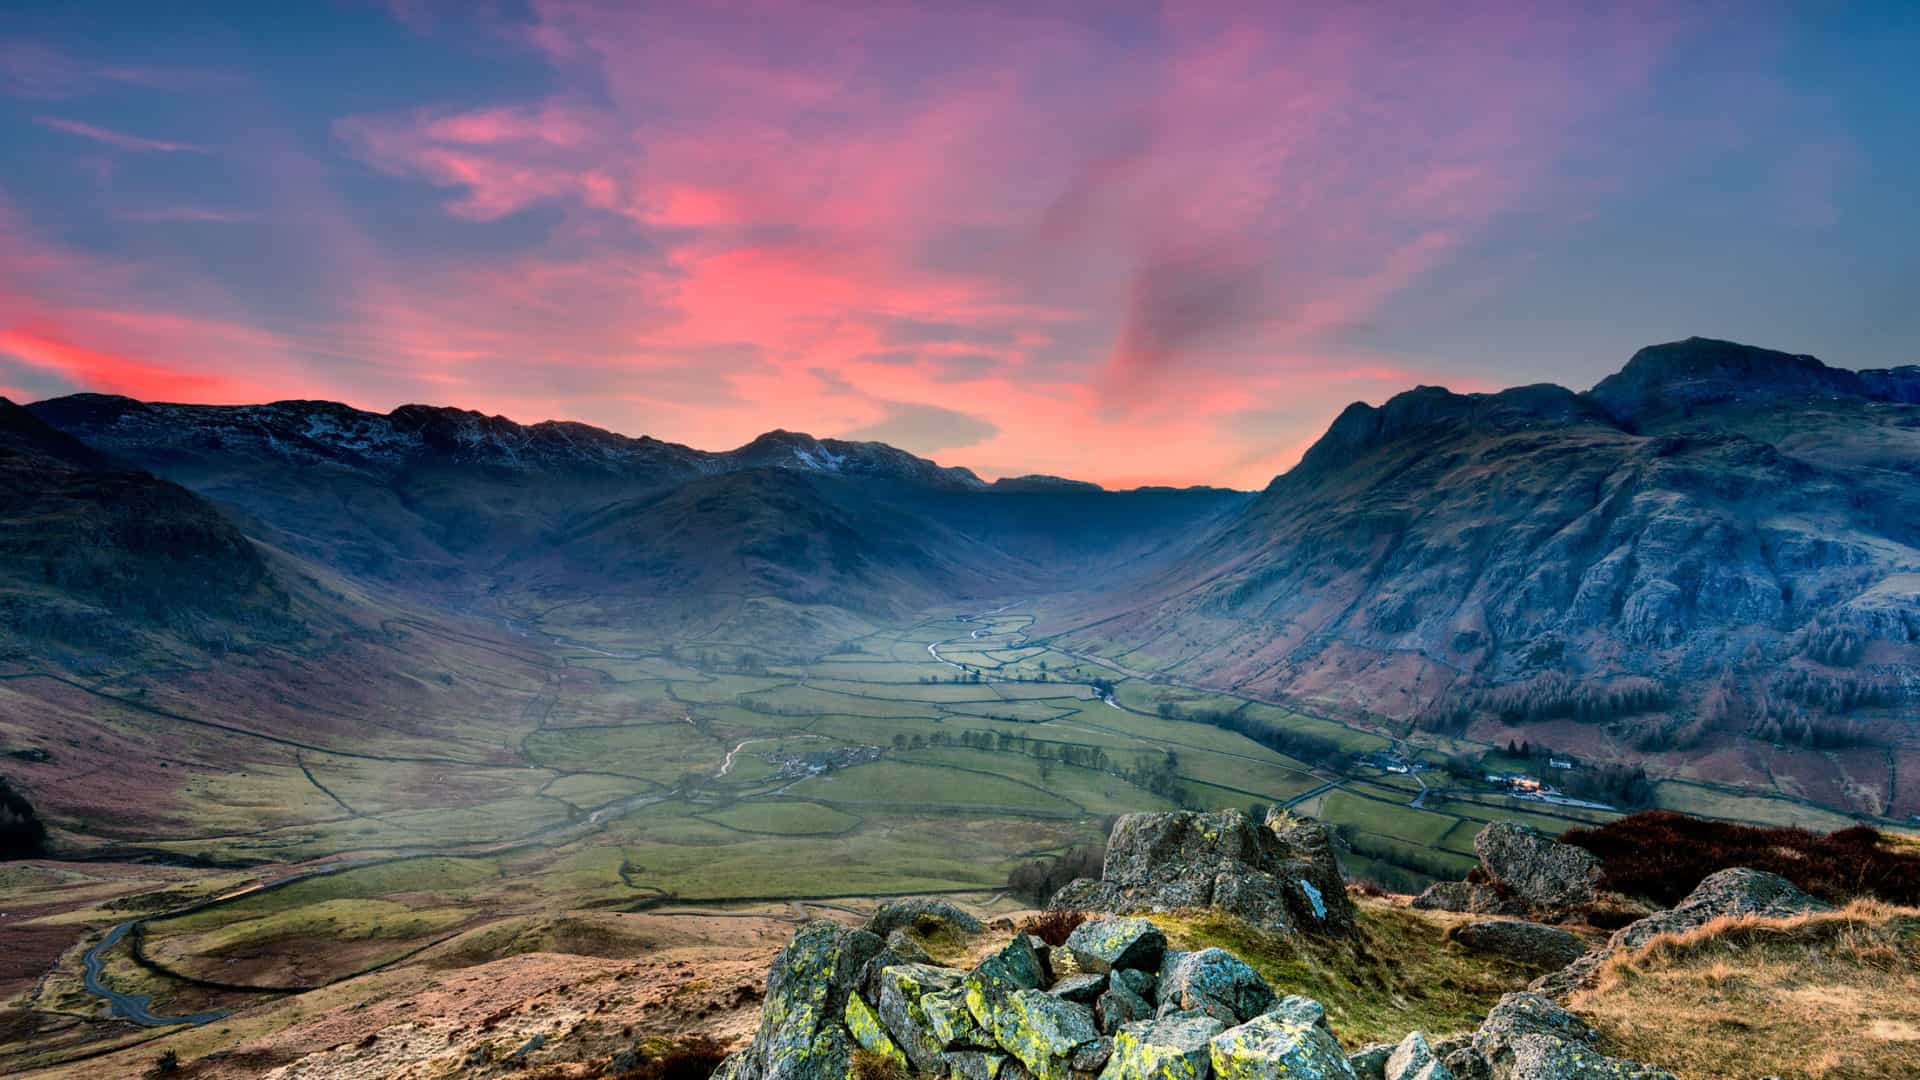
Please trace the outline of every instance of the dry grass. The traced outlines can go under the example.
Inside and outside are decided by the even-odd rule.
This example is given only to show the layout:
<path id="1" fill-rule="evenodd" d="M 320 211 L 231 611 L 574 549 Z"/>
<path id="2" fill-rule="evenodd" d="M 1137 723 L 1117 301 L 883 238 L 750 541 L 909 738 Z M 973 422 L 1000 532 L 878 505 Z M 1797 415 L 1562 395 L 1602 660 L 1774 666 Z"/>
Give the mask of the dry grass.
<path id="1" fill-rule="evenodd" d="M 1371 1042 L 1398 1041 L 1414 1028 L 1441 1035 L 1474 1029 L 1502 994 L 1521 989 L 1543 970 L 1489 954 L 1468 953 L 1445 941 L 1446 930 L 1466 917 L 1412 910 L 1398 903 L 1356 896 L 1357 926 L 1352 936 L 1330 937 L 1302 934 L 1271 937 L 1214 910 L 1149 917 L 1166 931 L 1174 947 L 1188 950 L 1217 944 L 1246 960 L 1281 994 L 1304 994 L 1326 1006 L 1332 1028 L 1349 1049 Z"/>
<path id="2" fill-rule="evenodd" d="M 1739 1080 L 1763 1075 L 1805 1080 L 1887 1080 L 1920 1077 L 1920 910 L 1859 901 L 1838 912 L 1783 919 L 1723 918 L 1686 934 L 1663 936 L 1609 962 L 1597 985 L 1572 1003 L 1609 1039 L 1609 1052 L 1661 1064 L 1692 1080 Z"/>

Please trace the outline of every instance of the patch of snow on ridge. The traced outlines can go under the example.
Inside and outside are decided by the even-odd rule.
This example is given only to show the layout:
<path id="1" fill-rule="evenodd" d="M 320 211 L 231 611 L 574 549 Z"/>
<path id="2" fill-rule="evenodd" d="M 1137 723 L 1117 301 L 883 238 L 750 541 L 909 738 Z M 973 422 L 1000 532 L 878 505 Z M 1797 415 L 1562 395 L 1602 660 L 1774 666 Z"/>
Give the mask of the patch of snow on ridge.
<path id="1" fill-rule="evenodd" d="M 795 457 L 807 468 L 822 471 L 839 473 L 846 459 L 842 456 L 837 455 L 823 445 L 818 445 L 812 449 L 797 446 L 794 450 Z"/>

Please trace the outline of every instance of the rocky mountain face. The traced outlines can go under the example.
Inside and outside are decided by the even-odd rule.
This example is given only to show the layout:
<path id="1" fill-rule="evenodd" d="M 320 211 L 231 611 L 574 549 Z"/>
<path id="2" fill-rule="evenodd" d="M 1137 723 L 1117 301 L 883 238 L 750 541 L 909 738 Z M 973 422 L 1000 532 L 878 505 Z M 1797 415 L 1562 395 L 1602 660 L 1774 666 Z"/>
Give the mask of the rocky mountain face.
<path id="1" fill-rule="evenodd" d="M 1138 585 L 1128 606 L 1087 607 L 1066 642 L 1149 642 L 1187 679 L 1453 728 L 1477 723 L 1484 734 L 1553 719 L 1601 722 L 1638 752 L 1694 747 L 1725 731 L 1818 748 L 1903 745 L 1920 698 L 1920 367 L 1852 373 L 1814 359 L 1693 338 L 1644 350 L 1587 394 L 1548 385 L 1469 395 L 1423 386 L 1376 407 L 1351 405 L 1300 463 L 1178 565 Z"/>
<path id="2" fill-rule="evenodd" d="M 12 402 L 0 398 L 0 651 L 16 656 L 52 654 L 74 660 L 98 653 L 124 652 L 161 639 L 218 649 L 255 639 L 284 639 L 293 632 L 285 595 L 278 589 L 261 554 L 213 505 L 185 489 L 117 461 L 48 426 Z"/>

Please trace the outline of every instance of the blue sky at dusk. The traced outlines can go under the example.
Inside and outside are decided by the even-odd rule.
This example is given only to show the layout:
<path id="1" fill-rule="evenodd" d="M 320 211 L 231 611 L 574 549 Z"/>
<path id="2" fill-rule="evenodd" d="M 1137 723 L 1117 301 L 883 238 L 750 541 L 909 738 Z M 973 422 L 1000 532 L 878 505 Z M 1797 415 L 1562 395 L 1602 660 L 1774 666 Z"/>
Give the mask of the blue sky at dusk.
<path id="1" fill-rule="evenodd" d="M 1642 345 L 1698 333 L 1813 354 L 1848 368 L 1920 363 L 1920 4 L 1842 4 L 435 4 L 315 3 L 268 16 L 263 6 L 8 5 L 0 25 L 0 393 L 23 401 L 82 390 L 211 403 L 323 396 L 382 411 L 414 401 L 594 424 L 719 449 L 775 427 L 887 441 L 992 475 L 1046 471 L 1112 483 L 1261 483 L 1291 464 L 1342 406 L 1429 382 L 1470 391 L 1543 380 L 1586 388 Z"/>

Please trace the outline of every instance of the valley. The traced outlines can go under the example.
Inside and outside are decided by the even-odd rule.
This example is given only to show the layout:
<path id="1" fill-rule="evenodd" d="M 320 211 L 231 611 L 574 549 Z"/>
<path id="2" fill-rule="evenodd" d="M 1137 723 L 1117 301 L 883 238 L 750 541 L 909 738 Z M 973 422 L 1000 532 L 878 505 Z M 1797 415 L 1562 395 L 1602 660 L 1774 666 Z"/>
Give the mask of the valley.
<path id="1" fill-rule="evenodd" d="M 273 1040 L 354 987 L 417 988 L 522 957 L 558 986 L 567 964 L 655 957 L 669 940 L 736 963 L 729 924 L 770 939 L 807 912 L 911 893 L 958 895 L 989 911 L 1040 903 L 1033 884 L 1096 853 L 1116 815 L 1140 811 L 1280 807 L 1327 823 L 1348 876 L 1395 893 L 1463 876 L 1483 826 L 1508 821 L 1555 833 L 1649 807 L 1774 826 L 1900 828 L 1920 807 L 1920 734 L 1911 723 L 1920 635 L 1910 449 L 1920 424 L 1911 371 L 1854 373 L 1784 354 L 1698 339 L 1649 349 L 1588 395 L 1542 386 L 1466 396 L 1426 387 L 1346 412 L 1296 467 L 1258 494 L 1205 487 L 1111 491 L 1040 476 L 990 482 L 889 447 L 774 431 L 734 451 L 708 452 L 591 429 L 410 405 L 381 416 L 325 402 L 183 407 L 84 394 L 0 410 L 0 605 L 0 764 L 22 848 L 0 869 L 2 1072 L 128 1061 L 156 1040 L 199 1058 Z"/>
<path id="2" fill-rule="evenodd" d="M 1472 835 L 1491 820 L 1526 822 L 1550 831 L 1609 819 L 1612 814 L 1512 798 L 1483 783 L 1443 779 L 1437 767 L 1446 754 L 1497 755 L 1498 748 L 1394 733 L 1137 674 L 1118 661 L 1067 653 L 1029 636 L 1044 599 L 1011 601 L 982 612 L 936 612 L 850 640 L 810 663 L 785 662 L 716 640 L 655 652 L 590 627 L 512 619 L 463 629 L 414 621 L 399 645 L 414 662 L 445 665 L 418 709 L 429 739 L 390 723 L 356 739 L 288 738 L 192 716 L 205 676 L 152 681 L 141 694 L 23 675 L 4 684 L 14 703 L 87 703 L 90 722 L 129 739 L 184 723 L 202 752 L 242 768 L 216 768 L 173 757 L 176 790 L 148 792 L 154 827 L 105 829 L 52 812 L 53 826 L 103 842 L 91 861 L 19 865 L 7 873 L 7 902 L 36 901 L 30 924 L 48 929 L 47 973 L 9 988 L 41 1024 L 1 1052 L 13 1068 L 142 1041 L 182 1018 L 225 1023 L 230 1012 L 402 967 L 477 962 L 526 949 L 558 920 L 921 893 L 1000 896 L 1013 866 L 1100 839 L 1112 815 L 1141 810 L 1279 803 L 1337 825 L 1349 873 L 1406 890 L 1473 865 Z M 1785 796 L 1662 780 L 1658 803 L 1727 816 L 1838 827 L 1848 819 Z M 1338 752 L 1317 763 L 1291 757 L 1235 731 L 1165 715 L 1178 710 L 1255 713 Z M 498 698 L 485 713 L 464 716 L 464 684 L 484 680 Z M 178 864 L 119 876 L 129 857 Z M 105 1020 L 113 997 L 138 1027 Z M 1423 771 L 1390 772 L 1383 755 L 1423 766 Z M 87 1017 L 59 1041 L 47 1032 Z"/>

